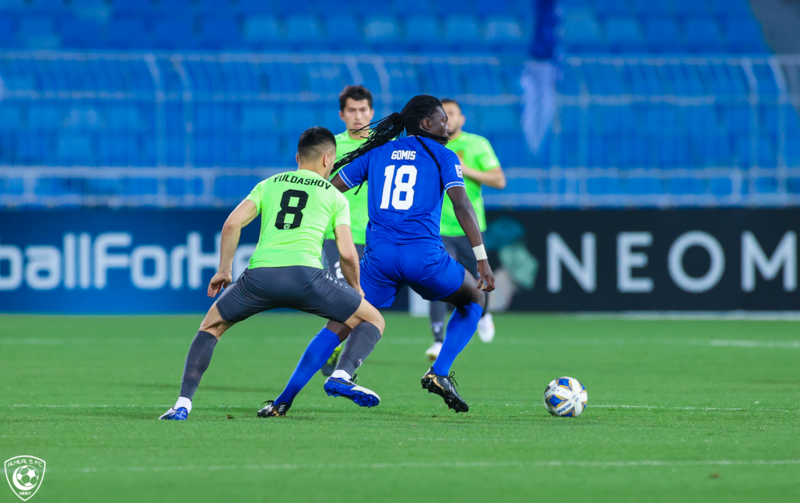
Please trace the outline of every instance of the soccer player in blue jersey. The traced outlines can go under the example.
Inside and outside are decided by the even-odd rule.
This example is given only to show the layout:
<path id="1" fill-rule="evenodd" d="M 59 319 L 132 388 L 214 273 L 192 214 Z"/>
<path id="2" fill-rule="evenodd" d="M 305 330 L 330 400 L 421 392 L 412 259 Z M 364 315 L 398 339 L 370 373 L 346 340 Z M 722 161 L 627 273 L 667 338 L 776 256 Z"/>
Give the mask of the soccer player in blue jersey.
<path id="1" fill-rule="evenodd" d="M 336 162 L 334 170 L 341 168 L 332 180 L 333 185 L 344 192 L 366 182 L 369 190 L 369 221 L 366 238 L 366 250 L 361 263 L 361 285 L 366 299 L 376 307 L 390 307 L 402 286 L 408 285 L 427 300 L 442 300 L 456 306 L 447 326 L 447 337 L 435 362 L 422 378 L 422 388 L 441 396 L 449 407 L 460 413 L 470 409 L 456 389 L 450 370 L 455 358 L 466 346 L 475 332 L 485 304 L 484 291 L 494 290 L 494 277 L 489 265 L 475 213 L 467 195 L 458 157 L 444 146 L 449 138 L 448 119 L 440 101 L 433 96 L 421 95 L 411 99 L 400 113 L 395 113 L 371 125 L 372 130 L 366 142 Z M 325 391 L 332 396 L 343 396 L 362 406 L 376 406 L 380 401 L 372 391 L 355 385 L 354 372 L 370 354 L 381 336 L 379 330 L 353 332 L 341 323 L 329 322 L 327 328 L 343 338 L 350 335 L 334 374 L 325 383 Z M 471 244 L 478 263 L 479 280 L 466 273 L 464 267 L 446 253 L 440 237 L 440 223 L 444 192 L 449 195 L 457 218 Z"/>

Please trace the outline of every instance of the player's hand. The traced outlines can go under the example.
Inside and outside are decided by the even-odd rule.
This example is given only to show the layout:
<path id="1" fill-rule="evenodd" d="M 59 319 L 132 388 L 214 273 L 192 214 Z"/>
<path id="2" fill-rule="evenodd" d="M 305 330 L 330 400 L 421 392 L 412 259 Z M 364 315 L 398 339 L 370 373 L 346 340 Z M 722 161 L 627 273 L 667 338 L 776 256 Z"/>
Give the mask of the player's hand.
<path id="1" fill-rule="evenodd" d="M 229 273 L 225 273 L 217 272 L 212 278 L 209 284 L 207 295 L 212 298 L 221 292 L 223 288 L 227 288 L 232 282 L 232 275 Z"/>
<path id="2" fill-rule="evenodd" d="M 495 278 L 489 264 L 488 260 L 478 260 L 477 262 L 478 270 L 480 278 L 478 282 L 478 288 L 491 293 L 495 288 Z"/>

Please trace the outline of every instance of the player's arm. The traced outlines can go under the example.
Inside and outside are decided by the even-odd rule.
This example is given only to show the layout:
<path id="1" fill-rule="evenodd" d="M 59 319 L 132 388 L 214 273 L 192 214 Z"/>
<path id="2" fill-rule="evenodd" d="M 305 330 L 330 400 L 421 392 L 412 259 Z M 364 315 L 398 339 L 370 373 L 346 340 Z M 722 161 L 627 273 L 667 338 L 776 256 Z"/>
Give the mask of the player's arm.
<path id="1" fill-rule="evenodd" d="M 478 270 L 480 277 L 478 283 L 478 287 L 488 292 L 494 290 L 495 279 L 487 258 L 480 230 L 475 212 L 463 185 L 458 185 L 450 187 L 447 191 L 447 194 L 451 199 L 456 217 L 469 240 L 477 259 Z"/>
<path id="2" fill-rule="evenodd" d="M 344 181 L 338 172 L 331 181 L 332 185 L 336 188 L 343 193 L 347 192 L 350 188 Z"/>
<path id="3" fill-rule="evenodd" d="M 469 167 L 462 163 L 462 170 L 464 176 L 474 180 L 483 185 L 498 189 L 503 189 L 506 185 L 506 179 L 502 168 L 499 166 L 486 171 L 482 171 Z"/>
<path id="4" fill-rule="evenodd" d="M 347 283 L 363 295 L 363 292 L 360 286 L 360 278 L 359 257 L 352 238 L 351 227 L 348 225 L 339 225 L 334 228 L 336 242 L 340 257 L 340 264 L 342 273 Z"/>
<path id="5" fill-rule="evenodd" d="M 254 202 L 246 199 L 239 204 L 227 218 L 222 230 L 220 249 L 220 262 L 218 271 L 211 280 L 208 289 L 207 295 L 210 297 L 216 296 L 223 288 L 228 286 L 232 281 L 232 265 L 235 253 L 238 246 L 242 229 L 253 221 L 258 214 L 258 208 Z"/>

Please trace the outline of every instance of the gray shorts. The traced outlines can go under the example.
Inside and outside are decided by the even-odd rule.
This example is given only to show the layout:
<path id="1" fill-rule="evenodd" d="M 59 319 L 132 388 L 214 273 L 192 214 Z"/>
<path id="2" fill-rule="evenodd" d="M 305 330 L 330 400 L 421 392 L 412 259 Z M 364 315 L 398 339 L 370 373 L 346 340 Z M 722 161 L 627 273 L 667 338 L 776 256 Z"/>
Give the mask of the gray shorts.
<path id="1" fill-rule="evenodd" d="M 441 236 L 446 252 L 458 262 L 463 265 L 470 274 L 477 279 L 478 277 L 477 262 L 468 237 L 464 236 Z"/>
<path id="2" fill-rule="evenodd" d="M 238 322 L 260 312 L 280 308 L 289 308 L 320 316 L 327 319 L 343 323 L 353 315 L 361 304 L 361 294 L 345 283 L 338 281 L 325 270 L 304 266 L 275 267 L 265 267 L 248 269 L 222 293 L 216 304 L 222 318 L 230 322 Z"/>
<path id="3" fill-rule="evenodd" d="M 323 242 L 323 252 L 322 256 L 323 260 L 323 265 L 333 276 L 341 281 L 345 281 L 341 270 L 339 252 L 335 240 L 328 239 Z M 363 258 L 365 247 L 365 245 L 355 244 L 356 249 L 360 260 Z"/>

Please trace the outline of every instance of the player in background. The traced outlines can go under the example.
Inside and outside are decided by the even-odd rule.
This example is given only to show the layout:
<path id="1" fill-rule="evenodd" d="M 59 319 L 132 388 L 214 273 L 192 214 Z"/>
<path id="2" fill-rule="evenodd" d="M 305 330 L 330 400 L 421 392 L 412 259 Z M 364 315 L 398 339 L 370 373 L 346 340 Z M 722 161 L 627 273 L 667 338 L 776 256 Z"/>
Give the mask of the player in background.
<path id="1" fill-rule="evenodd" d="M 305 131 L 299 138 L 297 154 L 298 170 L 279 174 L 259 183 L 228 217 L 223 227 L 220 248 L 220 264 L 208 287 L 208 296 L 213 297 L 225 290 L 209 310 L 190 346 L 186 360 L 178 401 L 160 419 L 185 421 L 192 408 L 192 399 L 211 360 L 215 346 L 223 333 L 235 324 L 259 312 L 277 308 L 290 308 L 314 314 L 344 324 L 355 335 L 363 331 L 383 333 L 384 321 L 378 310 L 363 299 L 360 285 L 358 256 L 352 241 L 348 203 L 344 196 L 328 181 L 336 156 L 336 142 L 332 133 L 324 128 L 314 127 Z M 257 413 L 261 417 L 282 417 L 289 410 L 296 395 L 320 368 L 340 341 L 337 335 L 324 327 L 312 340 L 299 362 L 288 384 L 277 400 L 279 407 L 272 401 Z M 260 236 L 247 270 L 231 285 L 232 264 L 242 229 L 261 214 Z M 342 271 L 347 284 L 338 281 L 322 268 L 321 259 L 323 239 L 330 225 L 334 230 L 341 260 Z M 359 393 L 379 399 L 372 391 L 356 387 Z"/>
<path id="2" fill-rule="evenodd" d="M 443 300 L 456 306 L 448 324 L 448 335 L 436 360 L 421 380 L 423 388 L 442 397 L 447 405 L 459 412 L 469 411 L 469 407 L 456 390 L 451 367 L 459 353 L 465 348 L 475 331 L 485 303 L 484 291 L 494 290 L 494 277 L 489 265 L 475 213 L 466 193 L 458 157 L 444 146 L 449 138 L 448 119 L 439 100 L 432 96 L 423 95 L 412 98 L 399 113 L 394 113 L 376 123 L 367 141 L 354 151 L 337 161 L 335 169 L 341 168 L 331 182 L 344 193 L 366 182 L 370 187 L 367 249 L 361 263 L 362 281 L 366 299 L 377 308 L 391 306 L 399 290 L 406 284 L 429 301 Z M 376 330 L 352 332 L 335 371 L 325 382 L 325 391 L 332 396 L 343 396 L 362 406 L 378 405 L 364 401 L 355 389 L 354 372 L 371 353 L 382 335 Z M 465 268 L 447 254 L 441 241 L 440 228 L 442 201 L 445 191 L 449 194 L 457 218 L 469 239 L 478 260 L 479 281 L 465 273 Z M 346 339 L 350 328 L 331 320 L 326 327 Z M 404 132 L 409 136 L 398 139 Z"/>
<path id="3" fill-rule="evenodd" d="M 442 103 L 447 116 L 451 133 L 446 147 L 458 155 L 464 177 L 466 192 L 475 212 L 481 233 L 486 231 L 486 221 L 483 200 L 481 192 L 484 185 L 502 190 L 507 183 L 499 161 L 487 139 L 478 135 L 463 131 L 463 126 L 466 120 L 458 103 L 451 99 L 443 99 Z M 452 202 L 449 197 L 445 197 L 442 209 L 441 232 L 442 239 L 446 252 L 465 267 L 474 277 L 478 277 L 477 262 L 471 248 L 470 242 L 459 223 L 454 211 Z M 430 320 L 435 343 L 425 352 L 431 360 L 437 359 L 445 337 L 445 317 L 447 306 L 442 302 L 432 302 L 430 306 Z M 478 326 L 478 334 L 482 341 L 487 343 L 493 341 L 495 330 L 492 315 L 488 312 L 488 299 Z"/>
<path id="4" fill-rule="evenodd" d="M 344 122 L 346 127 L 345 131 L 335 136 L 336 144 L 337 158 L 340 158 L 354 150 L 365 141 L 369 133 L 368 126 L 374 117 L 373 100 L 370 91 L 362 85 L 349 85 L 344 88 L 339 96 L 339 117 Z M 363 256 L 366 240 L 366 229 L 368 221 L 367 189 L 365 185 L 360 191 L 348 191 L 345 195 L 349 203 L 350 211 L 352 237 L 360 260 Z M 329 272 L 340 280 L 344 279 L 341 271 L 339 255 L 332 228 L 330 229 L 323 245 L 323 264 Z M 334 350 L 321 371 L 323 375 L 330 376 L 336 366 L 341 350 L 341 345 Z"/>

